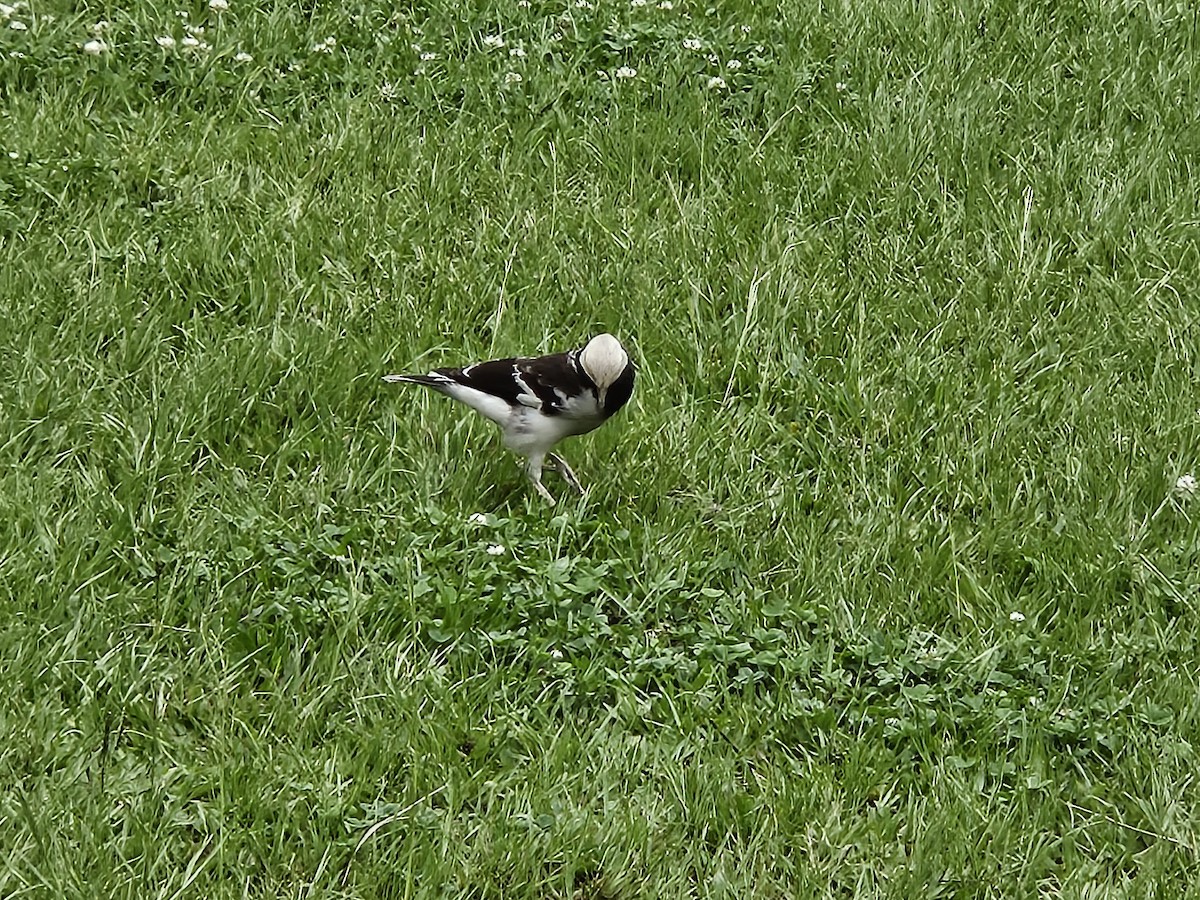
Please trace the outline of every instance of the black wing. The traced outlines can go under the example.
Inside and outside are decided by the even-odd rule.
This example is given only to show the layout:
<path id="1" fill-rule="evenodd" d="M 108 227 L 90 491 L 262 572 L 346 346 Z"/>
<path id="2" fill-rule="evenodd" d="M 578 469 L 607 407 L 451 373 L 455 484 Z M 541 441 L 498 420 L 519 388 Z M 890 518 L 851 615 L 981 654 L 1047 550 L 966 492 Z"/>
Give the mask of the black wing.
<path id="1" fill-rule="evenodd" d="M 563 413 L 565 400 L 586 393 L 596 394 L 596 387 L 577 362 L 578 350 L 534 358 L 509 358 L 479 363 L 459 369 L 449 368 L 436 369 L 433 373 L 502 399 L 511 406 L 521 405 L 538 409 L 546 415 L 557 415 Z"/>
<path id="2" fill-rule="evenodd" d="M 541 402 L 541 410 L 548 415 L 562 414 L 566 401 L 587 394 L 596 396 L 596 386 L 578 363 L 578 351 L 518 360 L 517 364 L 522 380 Z"/>
<path id="3" fill-rule="evenodd" d="M 516 377 L 517 372 L 516 368 L 517 358 L 508 358 L 474 364 L 461 368 L 448 367 L 435 369 L 432 374 L 446 378 L 458 383 L 500 398 L 513 407 L 518 405 L 520 395 L 524 392 Z"/>

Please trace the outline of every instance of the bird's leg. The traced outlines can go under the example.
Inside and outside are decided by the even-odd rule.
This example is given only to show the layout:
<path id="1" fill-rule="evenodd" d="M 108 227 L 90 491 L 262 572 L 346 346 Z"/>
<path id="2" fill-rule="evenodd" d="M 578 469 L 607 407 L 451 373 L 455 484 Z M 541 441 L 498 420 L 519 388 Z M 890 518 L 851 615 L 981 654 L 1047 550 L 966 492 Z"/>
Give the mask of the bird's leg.
<path id="1" fill-rule="evenodd" d="M 534 455 L 529 457 L 526 469 L 527 474 L 537 491 L 548 503 L 551 507 L 555 505 L 555 499 L 549 492 L 542 483 L 541 478 L 543 463 L 543 455 Z"/>
<path id="2" fill-rule="evenodd" d="M 569 485 L 582 496 L 585 492 L 578 479 L 565 460 L 559 455 L 555 453 L 549 453 L 549 459 L 551 463 Z"/>

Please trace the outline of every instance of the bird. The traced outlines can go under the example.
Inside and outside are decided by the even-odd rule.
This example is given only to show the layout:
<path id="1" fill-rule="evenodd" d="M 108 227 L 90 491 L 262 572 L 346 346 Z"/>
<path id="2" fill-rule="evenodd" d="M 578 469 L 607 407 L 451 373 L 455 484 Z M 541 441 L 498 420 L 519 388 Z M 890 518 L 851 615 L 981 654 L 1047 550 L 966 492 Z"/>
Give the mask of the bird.
<path id="1" fill-rule="evenodd" d="M 504 446 L 526 458 L 525 471 L 537 492 L 553 507 L 556 501 L 540 480 L 546 460 L 580 496 L 585 491 L 570 467 L 553 449 L 564 438 L 591 432 L 617 413 L 632 397 L 636 370 L 629 355 L 616 337 L 604 332 L 591 338 L 584 346 L 569 351 L 536 357 L 513 357 L 470 364 L 461 368 L 438 368 L 427 374 L 385 374 L 384 382 L 420 384 L 463 403 L 500 427 Z"/>

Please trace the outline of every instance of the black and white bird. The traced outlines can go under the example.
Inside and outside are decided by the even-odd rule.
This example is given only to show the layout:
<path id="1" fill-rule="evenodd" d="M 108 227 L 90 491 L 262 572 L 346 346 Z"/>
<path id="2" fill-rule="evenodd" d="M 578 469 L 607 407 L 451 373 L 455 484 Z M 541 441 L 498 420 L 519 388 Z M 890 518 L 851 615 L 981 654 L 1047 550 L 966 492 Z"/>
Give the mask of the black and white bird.
<path id="1" fill-rule="evenodd" d="M 438 368 L 426 375 L 397 374 L 384 376 L 386 382 L 407 382 L 424 385 L 458 400 L 500 426 L 505 446 L 527 458 L 526 472 L 539 494 L 553 506 L 555 501 L 540 479 L 546 459 L 580 495 L 584 490 L 568 465 L 552 448 L 564 438 L 592 431 L 622 408 L 633 394 L 635 371 L 629 355 L 616 338 L 606 333 L 593 337 L 585 346 L 567 352 L 532 358 L 516 357 L 477 363 L 461 368 Z"/>

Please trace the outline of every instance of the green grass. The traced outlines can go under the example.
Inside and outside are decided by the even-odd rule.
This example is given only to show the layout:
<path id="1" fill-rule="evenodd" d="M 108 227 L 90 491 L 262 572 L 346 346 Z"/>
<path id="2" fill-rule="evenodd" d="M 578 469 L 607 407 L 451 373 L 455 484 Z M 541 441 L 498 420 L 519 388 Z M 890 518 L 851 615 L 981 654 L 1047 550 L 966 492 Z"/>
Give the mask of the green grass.
<path id="1" fill-rule="evenodd" d="M 184 49 L 184 18 L 149 4 L 37 3 L 0 21 L 0 892 L 10 897 L 996 897 L 1200 897 L 1200 506 L 1175 481 L 1200 469 L 1200 31 L 1192 4 L 1127 2 L 757 3 L 623 3 L 248 4 L 234 0 L 224 14 L 188 4 L 208 48 Z M 441 398 L 380 383 L 382 373 L 575 346 L 600 329 L 618 334 L 640 364 L 636 399 L 611 425 L 562 447 L 591 494 L 547 510 L 488 426 Z M 82 51 L 101 18 L 105 53 Z"/>

